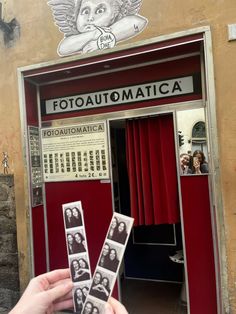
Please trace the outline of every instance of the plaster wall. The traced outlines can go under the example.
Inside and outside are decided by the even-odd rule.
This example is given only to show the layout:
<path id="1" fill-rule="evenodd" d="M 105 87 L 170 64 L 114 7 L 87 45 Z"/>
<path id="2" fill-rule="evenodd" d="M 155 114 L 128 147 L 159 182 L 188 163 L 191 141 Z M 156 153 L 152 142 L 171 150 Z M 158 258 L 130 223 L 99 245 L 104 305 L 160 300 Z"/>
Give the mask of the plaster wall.
<path id="1" fill-rule="evenodd" d="M 230 299 L 230 307 L 225 312 L 236 313 L 236 296 L 235 292 L 236 272 L 236 195 L 235 191 L 236 181 L 236 117 L 235 94 L 236 60 L 236 41 L 228 42 L 227 25 L 236 23 L 236 0 L 202 0 L 196 1 L 190 0 L 186 1 L 182 0 L 171 1 L 163 0 L 143 0 L 140 14 L 146 17 L 149 21 L 145 30 L 137 36 L 118 45 L 125 44 L 202 26 L 210 26 L 212 34 L 216 95 L 217 130 L 220 150 L 219 154 L 223 201 L 221 220 L 218 226 L 225 227 L 226 261 L 227 268 L 225 275 L 228 279 L 228 288 Z M 3 39 L 3 35 L 0 30 L 0 66 L 1 70 L 0 81 L 0 115 L 1 119 L 0 128 L 0 153 L 7 150 L 9 157 L 10 172 L 14 173 L 15 183 L 16 207 L 19 259 L 19 266 L 21 277 L 21 287 L 24 288 L 30 276 L 30 258 L 28 222 L 29 219 L 27 201 L 25 196 L 27 192 L 23 179 L 25 172 L 22 150 L 18 87 L 17 78 L 17 68 L 28 65 L 49 61 L 62 59 L 57 55 L 57 46 L 63 36 L 54 24 L 50 8 L 45 1 L 38 0 L 34 1 L 26 0 L 17 1 L 11 0 L 3 0 L 3 19 L 8 22 L 15 17 L 20 25 L 20 36 L 6 45 Z M 223 249 L 225 244 L 221 243 Z"/>

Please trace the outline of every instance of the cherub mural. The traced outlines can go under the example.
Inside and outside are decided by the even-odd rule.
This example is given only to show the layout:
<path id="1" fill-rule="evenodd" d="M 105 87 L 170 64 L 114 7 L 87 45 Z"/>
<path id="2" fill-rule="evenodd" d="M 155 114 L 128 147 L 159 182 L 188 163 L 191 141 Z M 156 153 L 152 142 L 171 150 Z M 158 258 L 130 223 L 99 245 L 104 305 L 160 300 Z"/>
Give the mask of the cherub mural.
<path id="1" fill-rule="evenodd" d="M 48 3 L 52 10 L 55 23 L 63 34 L 64 32 L 64 37 L 58 46 L 58 55 L 63 56 L 79 53 L 84 53 L 101 49 L 105 49 L 115 47 L 116 43 L 125 40 L 137 35 L 144 29 L 147 24 L 147 19 L 139 15 L 138 14 L 141 6 L 142 0 L 49 0 Z"/>

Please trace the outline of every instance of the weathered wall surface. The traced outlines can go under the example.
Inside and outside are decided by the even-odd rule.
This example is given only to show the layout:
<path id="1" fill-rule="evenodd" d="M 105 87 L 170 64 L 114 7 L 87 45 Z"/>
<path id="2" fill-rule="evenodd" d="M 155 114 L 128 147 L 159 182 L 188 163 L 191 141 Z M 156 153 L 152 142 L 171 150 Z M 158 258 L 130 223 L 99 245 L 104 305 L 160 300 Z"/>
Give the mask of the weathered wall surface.
<path id="1" fill-rule="evenodd" d="M 14 192 L 14 179 L 13 175 L 0 175 L 0 313 L 3 314 L 8 313 L 10 309 L 14 306 L 17 301 L 19 297 L 19 283 L 18 260 L 16 229 L 15 201 Z"/>
<path id="2" fill-rule="evenodd" d="M 236 23 L 236 0 L 202 0 L 196 1 L 190 0 L 186 1 L 182 0 L 171 1 L 165 0 L 143 0 L 142 8 L 140 14 L 146 17 L 149 22 L 146 28 L 140 35 L 124 42 L 124 44 L 207 25 L 211 27 L 213 43 L 213 51 L 215 78 L 218 132 L 220 152 L 219 157 L 221 161 L 221 175 L 223 199 L 223 212 L 226 235 L 227 260 L 230 300 L 230 313 L 236 313 L 236 295 L 235 291 L 236 273 L 236 195 L 235 191 L 236 181 L 236 147 L 235 143 L 236 127 L 235 87 L 236 67 L 236 41 L 228 42 L 227 35 L 227 24 Z M 23 184 L 24 165 L 21 147 L 21 134 L 19 104 L 17 80 L 17 67 L 54 60 L 60 59 L 56 52 L 58 43 L 63 37 L 54 24 L 49 6 L 45 1 L 37 1 L 23 0 L 19 1 L 9 0 L 3 1 L 3 18 L 7 21 L 16 18 L 20 26 L 20 37 L 8 46 L 4 44 L 3 36 L 0 31 L 0 65 L 1 69 L 0 82 L 0 93 L 1 97 L 0 108 L 0 151 L 7 151 L 10 157 L 10 169 L 15 177 L 15 185 L 17 216 L 17 224 L 19 256 L 19 265 L 21 273 L 21 283 L 23 288 L 29 277 L 30 262 L 29 257 L 28 233 L 27 229 L 28 221 L 27 202 L 25 196 L 26 190 Z"/>

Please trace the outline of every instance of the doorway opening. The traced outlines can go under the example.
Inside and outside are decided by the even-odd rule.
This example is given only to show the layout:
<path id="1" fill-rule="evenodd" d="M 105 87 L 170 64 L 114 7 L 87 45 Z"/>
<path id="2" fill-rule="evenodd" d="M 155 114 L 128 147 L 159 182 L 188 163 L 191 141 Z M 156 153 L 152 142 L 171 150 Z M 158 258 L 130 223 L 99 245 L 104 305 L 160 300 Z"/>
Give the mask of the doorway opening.
<path id="1" fill-rule="evenodd" d="M 182 239 L 181 223 L 180 221 L 170 224 L 141 224 L 134 226 L 127 246 L 125 255 L 119 276 L 120 297 L 130 314 L 157 313 L 179 313 L 183 314 L 187 313 L 187 307 L 186 294 L 184 280 L 184 264 L 181 252 L 183 248 Z M 116 212 L 131 216 L 131 201 L 129 177 L 127 163 L 127 120 L 123 119 L 110 121 L 110 141 L 111 145 L 113 189 L 114 208 Z M 149 117 L 143 117 L 145 120 Z M 176 157 L 174 157 L 176 164 Z"/>

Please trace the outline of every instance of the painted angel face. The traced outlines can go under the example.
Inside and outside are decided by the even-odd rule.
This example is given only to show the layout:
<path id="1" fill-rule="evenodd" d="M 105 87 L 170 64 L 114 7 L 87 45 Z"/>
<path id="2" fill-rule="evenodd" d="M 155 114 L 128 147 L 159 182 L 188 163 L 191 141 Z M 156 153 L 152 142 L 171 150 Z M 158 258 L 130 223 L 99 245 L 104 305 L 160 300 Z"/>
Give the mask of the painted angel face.
<path id="1" fill-rule="evenodd" d="M 78 31 L 82 33 L 94 30 L 97 26 L 102 27 L 106 27 L 110 26 L 113 22 L 114 21 L 115 9 L 114 4 L 112 0 L 82 0 L 80 9 L 78 14 L 77 21 L 77 27 Z"/>

